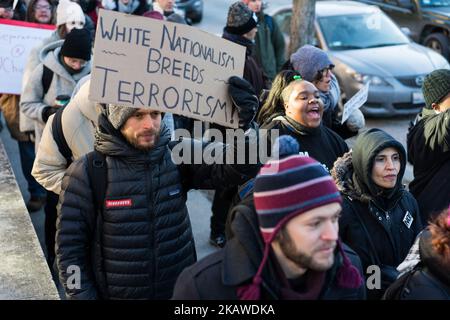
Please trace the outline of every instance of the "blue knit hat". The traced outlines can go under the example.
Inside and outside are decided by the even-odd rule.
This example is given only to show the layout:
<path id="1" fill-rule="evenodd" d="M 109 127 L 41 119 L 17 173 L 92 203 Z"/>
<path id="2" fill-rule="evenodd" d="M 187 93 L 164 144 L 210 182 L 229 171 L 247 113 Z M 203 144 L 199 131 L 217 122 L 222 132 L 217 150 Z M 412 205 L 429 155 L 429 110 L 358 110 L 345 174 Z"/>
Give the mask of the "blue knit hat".
<path id="1" fill-rule="evenodd" d="M 304 45 L 291 55 L 290 61 L 295 71 L 298 71 L 305 80 L 312 82 L 315 78 L 318 72 L 328 67 L 335 67 L 331 61 L 326 53 L 322 50 L 316 47 L 309 45 Z"/>

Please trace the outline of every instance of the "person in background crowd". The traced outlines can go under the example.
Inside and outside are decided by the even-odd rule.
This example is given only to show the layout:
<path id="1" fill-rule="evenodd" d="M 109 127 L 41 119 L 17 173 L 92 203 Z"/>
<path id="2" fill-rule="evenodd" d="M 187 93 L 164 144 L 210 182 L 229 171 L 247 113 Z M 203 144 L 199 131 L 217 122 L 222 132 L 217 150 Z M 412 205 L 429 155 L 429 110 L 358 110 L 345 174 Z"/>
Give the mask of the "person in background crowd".
<path id="1" fill-rule="evenodd" d="M 274 79 L 276 75 L 281 69 L 285 61 L 285 43 L 283 35 L 276 22 L 272 17 L 263 12 L 263 0 L 241 0 L 257 15 L 258 21 L 257 31 L 255 39 L 255 56 L 257 61 L 262 68 L 265 74 L 270 80 Z"/>
<path id="2" fill-rule="evenodd" d="M 36 153 L 38 149 L 44 127 L 50 115 L 54 114 L 59 109 L 57 96 L 66 95 L 70 97 L 78 81 L 89 73 L 91 68 L 90 62 L 91 56 L 91 39 L 89 31 L 85 29 L 74 29 L 67 35 L 65 40 L 60 40 L 50 44 L 42 49 L 41 54 L 41 62 L 32 73 L 30 80 L 25 86 L 21 101 L 21 108 L 25 115 L 34 120 L 36 137 Z M 45 209 L 46 214 L 45 229 L 48 262 L 51 267 L 54 261 L 55 227 L 56 215 L 56 207 L 58 195 L 48 191 Z M 53 73 L 47 92 L 44 93 L 42 79 L 45 68 Z"/>
<path id="3" fill-rule="evenodd" d="M 74 29 L 81 29 L 85 24 L 85 17 L 80 7 L 77 3 L 66 0 L 61 0 L 57 7 L 57 13 L 56 22 L 57 28 L 48 38 L 44 39 L 42 43 L 31 50 L 25 66 L 22 81 L 22 94 L 26 90 L 25 86 L 30 85 L 31 80 L 31 76 L 36 67 L 41 63 L 41 52 L 44 48 L 57 41 L 64 39 L 67 33 Z M 26 115 L 21 107 L 20 116 L 20 129 L 24 132 L 32 132 L 33 136 L 33 140 L 35 140 L 35 121 Z M 29 8 L 35 8 L 37 1 L 44 1 L 42 0 L 31 0 Z M 30 20 L 34 16 L 33 11 L 29 11 L 28 17 Z M 33 153 L 32 162 L 34 161 L 35 156 Z M 41 83 L 42 83 L 42 79 L 36 79 Z M 38 146 L 35 146 L 36 151 Z"/>
<path id="4" fill-rule="evenodd" d="M 149 6 L 146 0 L 102 0 L 102 7 L 106 9 L 134 15 L 142 15 L 144 12 L 149 11 Z"/>
<path id="5" fill-rule="evenodd" d="M 27 9 L 26 20 L 29 22 L 43 24 L 54 24 L 55 22 L 54 5 L 52 1 L 48 0 L 30 0 L 29 5 Z"/>
<path id="6" fill-rule="evenodd" d="M 110 104 L 99 118 L 94 151 L 72 163 L 63 180 L 60 201 L 61 206 L 57 226 L 57 260 L 60 278 L 68 298 L 75 299 L 167 299 L 171 297 L 175 281 L 181 271 L 196 261 L 194 241 L 186 205 L 187 191 L 192 188 L 212 188 L 229 183 L 236 184 L 256 174 L 257 165 L 245 164 L 193 164 L 192 158 L 188 163 L 176 165 L 173 161 L 170 149 L 181 143 L 190 148 L 199 143 L 201 148 L 211 147 L 210 143 L 197 142 L 188 139 L 170 143 L 170 134 L 165 124 L 161 122 L 161 112 L 151 108 L 136 108 Z M 253 126 L 252 120 L 258 104 L 257 99 L 253 97 L 250 84 L 241 78 L 230 77 L 228 91 L 237 108 L 241 129 L 247 130 Z M 81 287 L 74 287 L 69 284 L 71 275 L 69 267 L 75 265 L 80 267 Z M 90 169 L 90 156 L 99 157 L 96 168 L 103 168 L 103 178 L 96 178 Z M 93 196 L 100 188 L 105 191 L 100 199 Z M 230 148 L 222 143 L 220 150 L 224 151 Z"/>
<path id="7" fill-rule="evenodd" d="M 62 180 L 67 168 L 73 161 L 94 150 L 95 129 L 99 115 L 102 109 L 100 105 L 95 103 L 88 98 L 90 82 L 90 74 L 79 90 L 72 98 L 66 107 L 64 107 L 60 121 L 64 138 L 72 154 L 72 159 L 66 159 L 59 149 L 54 137 L 54 135 L 60 133 L 53 133 L 53 127 L 54 115 L 50 116 L 44 129 L 42 136 L 33 166 L 32 174 L 40 184 L 48 190 L 60 195 Z"/>
<path id="8" fill-rule="evenodd" d="M 254 41 L 257 31 L 257 24 L 258 22 L 256 16 L 246 5 L 241 2 L 234 2 L 229 8 L 226 25 L 223 31 L 223 38 L 243 46 L 246 48 L 246 55 L 244 69 L 244 78 L 251 83 L 258 97 L 260 95 L 263 89 L 268 89 L 269 85 L 266 77 L 263 73 L 260 66 L 253 57 L 253 53 L 255 45 Z"/>
<path id="9" fill-rule="evenodd" d="M 254 182 L 254 200 L 247 205 L 242 203 L 235 207 L 237 213 L 232 223 L 234 236 L 226 243 L 225 248 L 206 257 L 181 273 L 176 283 L 172 299 L 261 300 L 287 299 L 292 300 L 365 299 L 365 292 L 360 261 L 356 254 L 340 242 L 338 235 L 338 220 L 341 210 L 342 199 L 331 177 L 325 168 L 312 158 L 298 155 L 299 147 L 295 140 L 288 136 L 291 152 L 285 158 L 269 160 L 261 169 Z M 282 136 L 278 141 L 280 149 L 286 136 Z"/>
<path id="10" fill-rule="evenodd" d="M 274 130 L 279 130 L 279 135 L 289 135 L 296 139 L 300 146 L 300 152 L 317 160 L 330 171 L 336 159 L 348 151 L 348 146 L 340 136 L 330 129 L 322 124 L 323 106 L 320 100 L 319 90 L 312 83 L 302 79 L 297 73 L 293 75 L 285 71 L 281 75 L 279 80 L 275 79 L 274 85 L 269 93 L 269 97 L 276 97 L 272 92 L 281 92 L 281 96 L 273 99 L 274 102 L 272 106 L 267 105 L 260 111 L 261 115 L 270 115 L 261 125 L 261 129 Z M 292 75 L 291 80 L 284 77 Z M 280 104 L 280 98 L 282 99 L 283 105 Z"/>
<path id="11" fill-rule="evenodd" d="M 323 120 L 323 124 L 337 133 L 344 139 L 354 136 L 365 126 L 365 121 L 362 112 L 358 109 L 354 111 L 343 125 L 340 120 L 342 111 L 338 105 L 341 95 L 339 84 L 337 79 L 332 71 L 334 66 L 326 53 L 322 49 L 309 45 L 304 45 L 291 55 L 290 60 L 286 63 L 285 68 L 295 70 L 299 72 L 303 79 L 313 83 L 319 90 L 320 98 L 324 105 Z"/>
<path id="12" fill-rule="evenodd" d="M 418 239 L 419 259 L 415 266 L 392 284 L 387 290 L 383 298 L 386 300 L 450 300 L 450 206 L 439 215 L 432 219 L 426 229 L 420 234 Z"/>
<path id="13" fill-rule="evenodd" d="M 362 261 L 363 269 L 367 272 L 369 266 L 375 265 L 381 268 L 381 288 L 368 290 L 368 298 L 373 299 L 379 299 L 387 288 L 396 278 L 398 274 L 396 268 L 405 258 L 417 235 L 422 229 L 417 201 L 404 187 L 402 181 L 406 165 L 406 153 L 401 143 L 385 132 L 379 129 L 371 129 L 359 135 L 351 152 L 346 154 L 335 162 L 332 174 L 339 189 L 344 197 L 342 216 L 339 222 L 341 239 L 358 254 Z"/>
<path id="14" fill-rule="evenodd" d="M 10 133 L 12 138 L 17 140 L 19 152 L 22 171 L 28 186 L 28 190 L 30 197 L 26 202 L 26 206 L 29 212 L 34 212 L 40 210 L 45 203 L 46 195 L 45 190 L 39 185 L 31 174 L 31 169 L 33 164 L 35 152 L 34 149 L 34 143 L 30 132 L 22 132 L 20 125 L 20 109 L 19 105 L 20 99 L 20 95 L 10 94 L 0 94 L 0 109 L 3 114 Z M 13 6 L 13 0 L 2 0 L 0 3 L 0 17 L 4 19 L 24 20 L 26 11 L 23 2 L 19 1 L 14 9 Z M 41 10 L 39 14 L 36 14 L 39 19 L 43 18 L 44 23 L 51 19 L 51 10 L 47 11 Z M 39 0 L 48 5 L 50 4 L 45 0 Z M 34 127 L 29 131 L 34 132 Z"/>
<path id="15" fill-rule="evenodd" d="M 422 90 L 426 105 L 416 119 L 409 129 L 407 137 L 408 160 L 413 166 L 414 174 L 414 178 L 409 185 L 410 192 L 416 197 L 421 211 L 422 223 L 426 224 L 429 219 L 446 208 L 450 198 L 450 80 L 450 70 L 440 69 L 432 72 L 426 76 L 422 86 Z"/>

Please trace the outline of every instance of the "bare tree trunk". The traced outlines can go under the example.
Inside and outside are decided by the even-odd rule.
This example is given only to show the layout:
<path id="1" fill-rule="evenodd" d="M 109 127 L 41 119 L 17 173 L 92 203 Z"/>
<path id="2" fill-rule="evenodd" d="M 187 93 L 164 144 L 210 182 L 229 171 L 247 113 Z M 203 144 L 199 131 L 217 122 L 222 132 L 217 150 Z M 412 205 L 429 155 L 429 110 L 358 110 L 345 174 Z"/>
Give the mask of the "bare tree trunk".
<path id="1" fill-rule="evenodd" d="M 316 1 L 314 0 L 293 0 L 293 5 L 291 22 L 289 52 L 289 56 L 293 53 L 300 47 L 306 44 L 313 44 L 314 34 L 315 5 Z"/>

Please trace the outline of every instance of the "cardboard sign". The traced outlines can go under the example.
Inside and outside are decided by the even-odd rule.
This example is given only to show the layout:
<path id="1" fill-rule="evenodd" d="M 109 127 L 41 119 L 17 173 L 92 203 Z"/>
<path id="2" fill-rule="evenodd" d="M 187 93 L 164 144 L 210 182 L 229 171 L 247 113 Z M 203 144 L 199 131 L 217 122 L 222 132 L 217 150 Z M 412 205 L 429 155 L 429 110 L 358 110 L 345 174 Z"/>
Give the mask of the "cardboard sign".
<path id="1" fill-rule="evenodd" d="M 44 38 L 49 37 L 56 26 L 51 25 L 45 25 L 5 19 L 0 19 L 0 93 L 20 94 L 22 89 L 22 78 L 24 69 L 31 49 L 40 44 Z"/>
<path id="2" fill-rule="evenodd" d="M 150 107 L 164 112 L 168 112 L 236 128 L 238 127 L 238 115 L 227 94 L 227 80 L 231 75 L 242 76 L 245 60 L 245 47 L 230 42 L 190 26 L 105 10 L 100 10 L 96 33 L 89 99 L 94 101 L 134 107 Z"/>
<path id="3" fill-rule="evenodd" d="M 369 88 L 369 82 L 364 85 L 364 87 L 359 90 L 351 99 L 344 104 L 344 108 L 341 123 L 343 124 L 353 112 L 357 109 L 358 109 L 367 101 Z"/>

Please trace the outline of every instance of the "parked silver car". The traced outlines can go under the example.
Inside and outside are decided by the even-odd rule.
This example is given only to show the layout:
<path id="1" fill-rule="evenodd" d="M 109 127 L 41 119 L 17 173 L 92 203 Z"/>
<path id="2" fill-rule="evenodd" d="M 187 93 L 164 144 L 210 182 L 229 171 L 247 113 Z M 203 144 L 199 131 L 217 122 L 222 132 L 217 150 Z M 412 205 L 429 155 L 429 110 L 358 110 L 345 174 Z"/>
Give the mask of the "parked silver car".
<path id="1" fill-rule="evenodd" d="M 424 104 L 421 86 L 425 75 L 435 69 L 442 68 L 450 69 L 450 66 L 444 57 L 430 49 L 413 42 L 377 7 L 351 1 L 317 1 L 316 6 L 316 19 L 315 23 L 316 37 L 315 45 L 326 51 L 335 65 L 334 73 L 338 79 L 341 88 L 343 101 L 353 96 L 366 83 L 370 81 L 368 100 L 361 109 L 366 115 L 383 116 L 414 114 L 418 112 Z M 273 7 L 267 12 L 273 16 L 288 39 L 292 10 L 292 5 L 280 7 Z"/>

